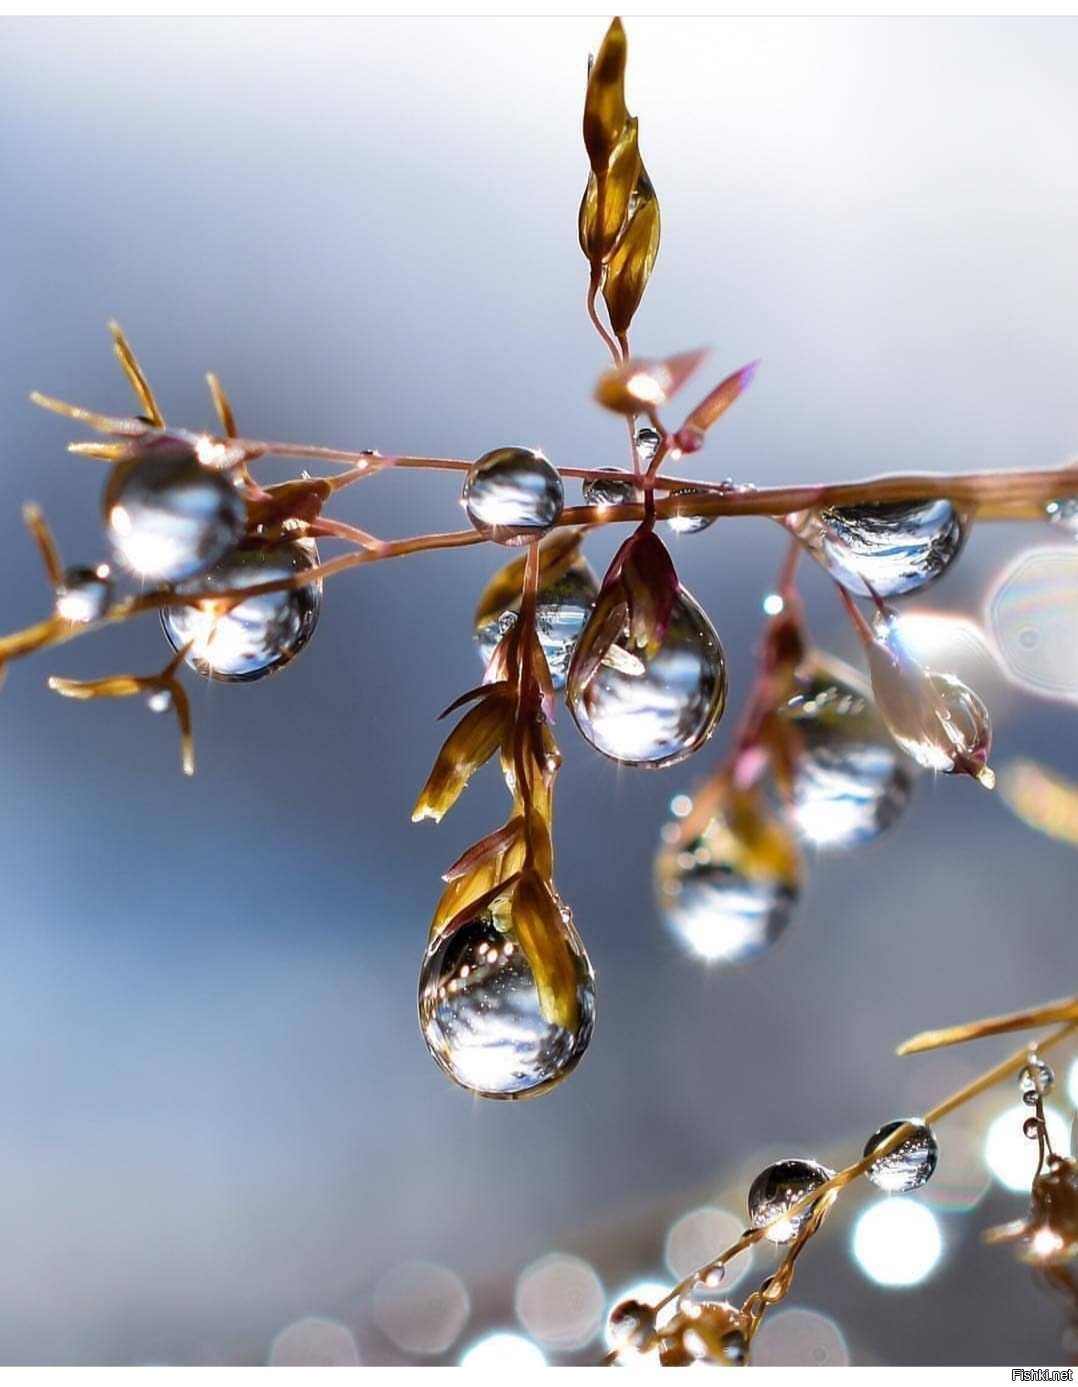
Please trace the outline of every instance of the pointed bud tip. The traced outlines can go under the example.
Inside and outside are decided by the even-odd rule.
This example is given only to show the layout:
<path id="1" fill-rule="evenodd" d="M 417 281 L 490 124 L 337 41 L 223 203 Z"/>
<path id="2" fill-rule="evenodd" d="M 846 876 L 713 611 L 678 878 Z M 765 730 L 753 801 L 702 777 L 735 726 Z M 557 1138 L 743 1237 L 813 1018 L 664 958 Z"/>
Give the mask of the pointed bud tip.
<path id="1" fill-rule="evenodd" d="M 978 772 L 976 776 L 977 781 L 987 789 L 991 790 L 995 789 L 997 781 L 996 774 L 989 766 L 985 765 Z"/>

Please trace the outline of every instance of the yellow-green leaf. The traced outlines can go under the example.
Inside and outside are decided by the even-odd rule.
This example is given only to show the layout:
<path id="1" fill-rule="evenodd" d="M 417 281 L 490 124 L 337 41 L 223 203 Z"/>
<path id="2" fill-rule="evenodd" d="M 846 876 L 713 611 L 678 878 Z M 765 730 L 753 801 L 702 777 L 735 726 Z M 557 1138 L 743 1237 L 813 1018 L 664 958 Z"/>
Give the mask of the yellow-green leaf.
<path id="1" fill-rule="evenodd" d="M 583 123 L 584 142 L 594 172 L 599 175 L 607 170 L 612 153 L 621 137 L 628 118 L 624 95 L 624 80 L 627 57 L 627 40 L 620 19 L 615 18 L 609 27 L 590 70 L 585 100 Z"/>

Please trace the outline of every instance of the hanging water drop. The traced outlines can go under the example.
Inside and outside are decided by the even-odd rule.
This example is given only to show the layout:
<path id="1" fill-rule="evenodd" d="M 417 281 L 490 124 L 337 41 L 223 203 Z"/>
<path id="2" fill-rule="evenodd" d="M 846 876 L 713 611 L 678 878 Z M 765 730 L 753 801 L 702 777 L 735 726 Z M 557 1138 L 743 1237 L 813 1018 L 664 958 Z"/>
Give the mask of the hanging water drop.
<path id="1" fill-rule="evenodd" d="M 163 714 L 172 710 L 174 703 L 172 692 L 167 688 L 158 688 L 148 693 L 145 700 L 147 708 L 155 714 Z"/>
<path id="2" fill-rule="evenodd" d="M 1044 510 L 1045 516 L 1049 522 L 1078 539 L 1078 497 L 1065 497 L 1052 500 L 1046 503 Z"/>
<path id="3" fill-rule="evenodd" d="M 1036 1106 L 1038 1099 L 1047 1096 L 1053 1088 L 1055 1079 L 1054 1072 L 1048 1064 L 1034 1054 L 1021 1071 L 1019 1077 L 1019 1086 L 1022 1099 L 1026 1105 L 1032 1107 Z"/>
<path id="4" fill-rule="evenodd" d="M 183 439 L 162 435 L 141 443 L 114 467 L 104 492 L 104 509 L 108 538 L 117 556 L 132 573 L 149 582 L 172 583 L 192 577 L 215 565 L 241 539 L 247 515 L 244 496 L 228 473 L 203 466 L 193 444 Z"/>
<path id="5" fill-rule="evenodd" d="M 568 568 L 558 571 L 542 582 L 537 597 L 535 616 L 536 635 L 545 655 L 554 690 L 564 688 L 569 667 L 576 644 L 593 608 L 598 592 L 598 581 L 592 567 L 578 553 Z M 519 587 L 516 598 L 507 607 L 498 603 L 493 610 L 481 603 L 476 617 L 475 638 L 481 659 L 486 665 L 502 636 L 516 621 L 520 606 Z"/>
<path id="6" fill-rule="evenodd" d="M 688 512 L 667 518 L 663 523 L 670 532 L 683 536 L 695 534 L 707 529 L 715 522 L 718 516 L 695 514 Z M 683 503 L 683 498 L 708 494 L 705 488 L 690 488 L 686 487 L 669 492 L 669 499 Z"/>
<path id="7" fill-rule="evenodd" d="M 662 436 L 659 431 L 648 425 L 640 427 L 636 432 L 634 440 L 634 448 L 638 464 L 642 471 L 646 471 L 656 456 L 662 443 Z"/>
<path id="8" fill-rule="evenodd" d="M 911 1118 L 887 1123 L 876 1131 L 866 1143 L 862 1156 L 867 1158 L 901 1127 L 912 1125 L 912 1131 L 899 1145 L 873 1163 L 866 1172 L 868 1180 L 878 1188 L 888 1193 L 905 1193 L 923 1186 L 932 1176 L 938 1163 L 939 1151 L 938 1143 L 932 1129 L 920 1119 Z"/>
<path id="9" fill-rule="evenodd" d="M 725 660 L 720 640 L 705 612 L 686 589 L 679 590 L 670 621 L 659 647 L 652 653 L 632 642 L 627 622 L 594 675 L 585 684 L 570 678 L 567 691 L 570 711 L 582 735 L 596 750 L 622 764 L 652 767 L 675 765 L 700 747 L 712 733 L 724 707 L 727 689 Z"/>
<path id="10" fill-rule="evenodd" d="M 559 473 L 541 453 L 519 447 L 506 447 L 489 452 L 474 463 L 468 472 L 463 491 L 463 500 L 469 519 L 476 530 L 486 538 L 505 545 L 517 546 L 539 538 L 559 520 L 564 502 L 563 484 Z"/>
<path id="11" fill-rule="evenodd" d="M 758 1228 L 771 1224 L 765 1235 L 770 1241 L 780 1244 L 791 1242 L 799 1233 L 815 1207 L 812 1203 L 794 1216 L 788 1212 L 804 1198 L 823 1185 L 835 1172 L 812 1160 L 793 1158 L 778 1161 L 764 1169 L 752 1183 L 748 1197 L 748 1212 L 752 1226 Z"/>
<path id="12" fill-rule="evenodd" d="M 790 518 L 790 527 L 834 579 L 853 595 L 886 598 L 921 590 L 939 578 L 958 556 L 966 537 L 966 523 L 951 502 L 944 498 L 915 502 L 872 503 L 807 511 Z"/>
<path id="13" fill-rule="evenodd" d="M 113 589 L 108 565 L 102 564 L 95 568 L 73 567 L 67 569 L 55 593 L 55 612 L 60 619 L 79 624 L 88 624 L 102 620 L 112 602 Z"/>
<path id="14" fill-rule="evenodd" d="M 595 1015 L 595 984 L 590 962 L 567 912 L 563 922 L 576 982 L 576 1023 L 571 1029 L 545 1016 L 535 975 L 520 941 L 496 902 L 493 906 L 440 932 L 430 943 L 421 968 L 419 994 L 420 1023 L 427 1047 L 435 1061 L 455 1082 L 488 1098 L 509 1099 L 535 1095 L 559 1082 L 575 1068 L 591 1040 Z"/>
<path id="15" fill-rule="evenodd" d="M 791 776 L 786 802 L 786 813 L 803 839 L 823 847 L 848 847 L 868 842 L 887 829 L 906 808 L 912 788 L 911 770 L 875 709 L 869 687 L 859 674 L 838 662 L 812 658 L 795 671 L 796 694 L 779 708 L 780 730 L 790 738 L 789 757 Z"/>
<path id="16" fill-rule="evenodd" d="M 221 603 L 164 607 L 160 616 L 165 634 L 175 651 L 187 647 L 184 662 L 203 677 L 225 682 L 250 682 L 275 672 L 293 659 L 310 642 L 321 611 L 322 583 L 317 580 L 277 591 L 252 595 L 229 608 Z M 176 586 L 176 593 L 187 596 L 207 596 L 300 577 L 318 564 L 317 552 L 311 541 L 287 541 L 273 544 L 253 543 L 240 546 L 200 579 Z"/>
<path id="17" fill-rule="evenodd" d="M 748 963 L 773 947 L 789 927 L 799 895 L 799 860 L 791 837 L 783 822 L 763 812 L 753 799 L 739 797 L 725 803 L 716 802 L 665 828 L 655 867 L 656 901 L 666 927 L 692 953 L 706 960 L 730 964 Z"/>
<path id="18" fill-rule="evenodd" d="M 599 507 L 616 506 L 632 502 L 637 499 L 637 485 L 632 474 L 613 468 L 600 469 L 603 475 L 587 478 L 582 485 L 582 493 L 584 502 L 589 505 Z"/>

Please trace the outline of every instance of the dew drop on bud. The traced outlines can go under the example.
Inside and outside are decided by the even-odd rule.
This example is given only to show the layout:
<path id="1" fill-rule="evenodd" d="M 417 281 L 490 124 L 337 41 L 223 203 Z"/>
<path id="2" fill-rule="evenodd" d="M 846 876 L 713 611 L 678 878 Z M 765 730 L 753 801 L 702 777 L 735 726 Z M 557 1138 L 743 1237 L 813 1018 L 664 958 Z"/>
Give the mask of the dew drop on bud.
<path id="1" fill-rule="evenodd" d="M 899 751 L 873 703 L 869 686 L 857 672 L 836 661 L 809 659 L 795 672 L 796 693 L 779 710 L 782 730 L 790 736 L 791 781 L 786 806 L 787 816 L 803 839 L 822 847 L 848 847 L 868 842 L 886 830 L 906 808 L 912 788 L 911 768 Z"/>
<path id="2" fill-rule="evenodd" d="M 795 1158 L 777 1161 L 763 1170 L 752 1183 L 748 1197 L 748 1212 L 752 1226 L 758 1228 L 774 1223 L 764 1235 L 771 1241 L 780 1244 L 788 1243 L 795 1238 L 812 1212 L 812 1204 L 794 1216 L 787 1216 L 790 1209 L 832 1177 L 834 1172 L 814 1161 Z"/>
<path id="3" fill-rule="evenodd" d="M 422 964 L 419 987 L 419 1016 L 424 1039 L 434 1060 L 457 1084 L 488 1098 L 509 1099 L 531 1096 L 556 1085 L 574 1069 L 590 1042 L 595 1018 L 595 984 L 590 962 L 570 918 L 562 917 L 576 975 L 577 1025 L 571 1030 L 545 1017 L 532 968 L 512 928 L 502 928 L 502 916 L 492 907 L 442 931 L 430 942 Z"/>
<path id="4" fill-rule="evenodd" d="M 797 852 L 786 826 L 778 819 L 753 806 L 729 813 L 716 804 L 710 817 L 693 812 L 684 822 L 668 824 L 656 859 L 655 884 L 657 904 L 667 929 L 693 954 L 706 960 L 729 964 L 744 964 L 764 954 L 784 935 L 792 919 L 799 893 Z"/>
<path id="5" fill-rule="evenodd" d="M 950 501 L 944 498 L 915 502 L 875 503 L 807 511 L 790 518 L 791 529 L 837 582 L 854 595 L 886 598 L 921 590 L 940 577 L 958 555 L 966 538 L 966 523 Z"/>
<path id="6" fill-rule="evenodd" d="M 876 1131 L 865 1145 L 863 1156 L 867 1158 L 901 1127 L 911 1125 L 913 1130 L 898 1146 L 874 1162 L 865 1173 L 872 1185 L 888 1193 L 905 1193 L 923 1186 L 932 1176 L 938 1163 L 939 1151 L 937 1140 L 931 1128 L 921 1120 L 912 1118 L 887 1123 Z"/>
<path id="7" fill-rule="evenodd" d="M 598 579 L 586 560 L 579 556 L 568 569 L 549 581 L 544 581 L 538 592 L 535 613 L 536 634 L 546 658 L 553 688 L 559 690 L 564 688 L 569 666 L 579 637 L 590 615 L 598 593 Z M 488 663 L 500 639 L 515 622 L 519 611 L 519 598 L 513 606 L 497 611 L 483 613 L 475 626 L 475 637 L 483 664 Z"/>
<path id="8" fill-rule="evenodd" d="M 1078 497 L 1067 497 L 1052 500 L 1045 504 L 1044 512 L 1048 521 L 1062 530 L 1078 538 Z"/>
<path id="9" fill-rule="evenodd" d="M 711 515 L 697 515 L 685 513 L 669 517 L 662 523 L 671 532 L 682 536 L 698 533 L 710 527 L 718 517 Z M 683 498 L 708 494 L 705 488 L 682 488 L 669 493 L 669 499 L 684 504 Z"/>
<path id="10" fill-rule="evenodd" d="M 464 485 L 463 500 L 468 517 L 475 529 L 486 538 L 505 545 L 517 546 L 542 537 L 559 519 L 564 503 L 563 485 L 559 473 L 541 453 L 519 447 L 505 447 L 487 453 L 471 466 Z"/>
<path id="11" fill-rule="evenodd" d="M 704 611 L 686 589 L 679 590 L 667 630 L 657 650 L 650 654 L 632 641 L 627 624 L 592 678 L 582 685 L 570 678 L 568 690 L 569 709 L 584 739 L 602 754 L 623 764 L 655 768 L 675 764 L 696 751 L 711 736 L 726 703 L 727 681 L 724 653 L 715 629 Z"/>
<path id="12" fill-rule="evenodd" d="M 662 443 L 662 436 L 657 430 L 650 426 L 642 426 L 636 431 L 634 445 L 637 461 L 641 469 L 646 471 L 655 458 Z"/>
<path id="13" fill-rule="evenodd" d="M 598 507 L 615 506 L 632 502 L 637 499 L 637 486 L 632 475 L 619 469 L 600 469 L 603 475 L 590 477 L 583 482 L 582 491 L 584 502 L 589 505 Z"/>
<path id="14" fill-rule="evenodd" d="M 278 591 L 253 595 L 231 607 L 183 605 L 164 607 L 160 617 L 166 638 L 176 651 L 187 648 L 183 662 L 202 676 L 224 682 L 250 682 L 275 672 L 291 661 L 310 641 L 320 615 L 323 585 L 318 580 Z M 289 579 L 314 568 L 318 561 L 317 549 L 311 542 L 294 540 L 271 544 L 252 542 L 236 548 L 208 573 L 175 589 L 181 595 L 207 595 Z"/>
<path id="15" fill-rule="evenodd" d="M 1048 1064 L 1038 1057 L 1032 1056 L 1027 1064 L 1021 1071 L 1019 1077 L 1019 1086 L 1022 1099 L 1027 1106 L 1035 1107 L 1039 1097 L 1047 1096 L 1052 1090 L 1055 1080 L 1054 1072 Z"/>
<path id="16" fill-rule="evenodd" d="M 95 568 L 73 567 L 67 569 L 55 593 L 55 612 L 59 618 L 73 623 L 88 624 L 101 620 L 105 615 L 112 601 L 113 588 L 107 564 Z"/>
<path id="17" fill-rule="evenodd" d="M 115 466 L 106 485 L 103 504 L 108 537 L 115 554 L 132 573 L 149 582 L 176 582 L 195 576 L 216 564 L 239 540 L 245 527 L 246 509 L 243 495 L 229 474 L 203 465 L 192 443 L 163 434 L 141 443 Z"/>

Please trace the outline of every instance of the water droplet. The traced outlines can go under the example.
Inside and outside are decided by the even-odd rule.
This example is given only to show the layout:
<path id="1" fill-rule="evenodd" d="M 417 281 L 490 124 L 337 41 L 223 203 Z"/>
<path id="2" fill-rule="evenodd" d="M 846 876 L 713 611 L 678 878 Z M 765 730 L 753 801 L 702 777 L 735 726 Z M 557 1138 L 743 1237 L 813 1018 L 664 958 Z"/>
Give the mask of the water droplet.
<path id="1" fill-rule="evenodd" d="M 275 592 L 253 595 L 227 610 L 219 607 L 173 606 L 162 609 L 161 619 L 165 635 L 175 650 L 190 646 L 183 659 L 188 666 L 205 677 L 225 682 L 250 682 L 275 672 L 293 659 L 310 641 L 318 620 L 323 595 L 320 580 Z M 284 580 L 306 572 L 318 563 L 317 551 L 310 541 L 289 541 L 269 545 L 250 542 L 234 550 L 210 572 L 193 582 L 177 585 L 176 592 L 182 595 L 211 594 Z"/>
<path id="2" fill-rule="evenodd" d="M 506 447 L 489 452 L 474 463 L 468 472 L 463 491 L 463 500 L 469 519 L 476 530 L 486 538 L 505 545 L 516 546 L 540 538 L 560 517 L 564 500 L 563 484 L 559 473 L 541 453 L 519 447 Z"/>
<path id="3" fill-rule="evenodd" d="M 611 1348 L 644 1348 L 654 1331 L 655 1312 L 653 1307 L 635 1299 L 626 1299 L 614 1305 L 610 1311 L 607 1322 L 607 1341 Z"/>
<path id="4" fill-rule="evenodd" d="M 699 748 L 710 737 L 725 705 L 727 682 L 724 654 L 715 629 L 695 599 L 683 588 L 678 595 L 666 634 L 654 655 L 632 645 L 627 626 L 592 679 L 582 689 L 570 681 L 568 697 L 570 711 L 582 735 L 597 751 L 623 764 L 658 767 L 677 763 Z"/>
<path id="5" fill-rule="evenodd" d="M 171 691 L 165 687 L 151 691 L 147 696 L 145 701 L 148 709 L 155 714 L 161 714 L 169 712 L 173 707 L 173 697 Z"/>
<path id="6" fill-rule="evenodd" d="M 66 570 L 55 594 L 55 614 L 64 620 L 80 624 L 88 624 L 101 620 L 111 606 L 113 589 L 107 565 L 100 565 L 96 568 L 73 567 Z"/>
<path id="7" fill-rule="evenodd" d="M 688 512 L 667 518 L 662 524 L 672 533 L 684 536 L 698 533 L 710 527 L 718 517 L 714 515 L 695 515 Z M 682 488 L 669 492 L 669 499 L 676 500 L 683 498 L 708 494 L 705 488 Z"/>
<path id="8" fill-rule="evenodd" d="M 635 434 L 635 450 L 638 463 L 641 469 L 646 471 L 657 454 L 662 442 L 662 436 L 657 430 L 650 426 L 641 426 Z"/>
<path id="9" fill-rule="evenodd" d="M 759 1228 L 778 1220 L 764 1235 L 771 1241 L 781 1244 L 793 1241 L 811 1213 L 812 1204 L 796 1215 L 783 1218 L 792 1207 L 831 1178 L 835 1172 L 811 1160 L 794 1158 L 781 1160 L 765 1168 L 753 1182 L 748 1195 L 748 1212 L 753 1227 Z"/>
<path id="10" fill-rule="evenodd" d="M 803 512 L 791 520 L 793 530 L 834 579 L 854 595 L 886 598 L 920 590 L 937 580 L 957 557 L 965 540 L 966 526 L 952 503 L 942 498 L 917 502 L 876 503 Z"/>
<path id="11" fill-rule="evenodd" d="M 603 476 L 590 477 L 583 482 L 582 491 L 584 503 L 594 506 L 615 506 L 631 502 L 637 499 L 637 486 L 632 475 L 621 470 L 613 468 L 603 468 Z"/>
<path id="12" fill-rule="evenodd" d="M 578 1064 L 592 1036 L 595 1013 L 595 987 L 590 962 L 573 925 L 566 917 L 565 928 L 577 976 L 578 1023 L 572 1031 L 545 1017 L 531 966 L 512 929 L 502 929 L 494 907 L 471 918 L 444 930 L 431 941 L 420 971 L 419 1009 L 422 1031 L 431 1056 L 455 1082 L 486 1097 L 508 1099 L 536 1094 L 559 1082 Z"/>
<path id="13" fill-rule="evenodd" d="M 866 1171 L 867 1179 L 878 1188 L 889 1193 L 905 1193 L 923 1186 L 932 1176 L 937 1166 L 939 1155 L 938 1143 L 931 1128 L 918 1118 L 889 1122 L 877 1130 L 869 1139 L 864 1148 L 863 1156 L 867 1157 L 901 1127 L 908 1122 L 914 1124 L 914 1130 L 898 1147 L 883 1156 Z"/>
<path id="14" fill-rule="evenodd" d="M 1041 1125 L 1040 1120 L 1036 1117 L 1030 1117 L 1025 1120 L 1023 1124 L 1023 1132 L 1025 1137 L 1030 1140 L 1039 1140 L 1041 1133 Z"/>
<path id="15" fill-rule="evenodd" d="M 573 651 L 591 612 L 598 593 L 598 581 L 592 567 L 579 556 L 570 568 L 542 585 L 537 596 L 535 619 L 537 636 L 546 658 L 554 690 L 564 688 Z M 511 608 L 485 614 L 476 625 L 475 634 L 479 653 L 485 665 L 489 660 L 499 640 L 515 622 L 520 604 L 519 598 Z"/>
<path id="16" fill-rule="evenodd" d="M 132 573 L 150 582 L 176 582 L 195 576 L 216 564 L 241 538 L 246 518 L 245 497 L 228 474 L 201 465 L 195 448 L 188 441 L 160 435 L 140 445 L 113 469 L 104 493 L 104 509 L 108 538 L 118 557 Z"/>
<path id="17" fill-rule="evenodd" d="M 668 930 L 694 954 L 706 960 L 730 964 L 746 964 L 769 950 L 786 933 L 799 895 L 796 852 L 787 829 L 779 819 L 756 812 L 751 837 L 738 832 L 737 822 L 717 807 L 701 829 L 694 823 L 673 823 L 670 835 L 665 834 L 656 859 L 655 886 L 658 907 Z"/>
<path id="18" fill-rule="evenodd" d="M 854 671 L 836 661 L 811 660 L 796 671 L 797 693 L 780 710 L 784 729 L 793 735 L 792 776 L 786 807 L 787 815 L 803 839 L 822 847 L 846 847 L 868 842 L 887 829 L 906 808 L 912 788 L 911 771 L 875 708 L 868 684 Z"/>
<path id="19" fill-rule="evenodd" d="M 1051 1092 L 1055 1081 L 1054 1072 L 1048 1064 L 1037 1056 L 1031 1056 L 1028 1063 L 1021 1071 L 1019 1077 L 1019 1087 L 1023 1102 L 1030 1107 L 1036 1106 L 1038 1098 L 1046 1096 Z"/>
<path id="20" fill-rule="evenodd" d="M 1078 497 L 1066 497 L 1049 501 L 1045 506 L 1045 514 L 1048 521 L 1078 538 Z"/>

